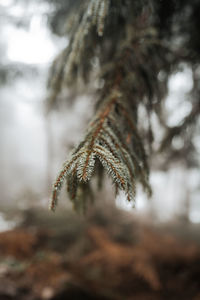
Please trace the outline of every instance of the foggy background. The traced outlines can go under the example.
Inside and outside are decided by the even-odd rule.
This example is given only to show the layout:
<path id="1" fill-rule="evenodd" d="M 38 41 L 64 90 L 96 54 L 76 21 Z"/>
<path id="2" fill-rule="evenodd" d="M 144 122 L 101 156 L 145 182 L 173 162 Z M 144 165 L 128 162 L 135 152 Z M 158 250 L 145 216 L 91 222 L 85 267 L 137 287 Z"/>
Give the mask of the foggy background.
<path id="1" fill-rule="evenodd" d="M 49 68 L 56 55 L 66 44 L 67 40 L 52 33 L 48 23 L 48 17 L 54 10 L 55 3 L 39 1 L 24 1 L 0 0 L 0 7 L 0 143 L 0 172 L 1 209 L 9 208 L 21 210 L 36 206 L 40 206 L 48 210 L 48 203 L 51 192 L 51 185 L 64 160 L 68 157 L 70 150 L 81 138 L 92 113 L 93 104 L 92 98 L 83 96 L 65 107 L 61 107 L 54 111 L 47 114 L 46 103 L 47 91 L 46 86 Z M 188 170 L 184 164 L 174 163 L 168 171 L 161 171 L 153 170 L 150 179 L 153 189 L 153 197 L 149 201 L 139 187 L 136 199 L 136 208 L 132 209 L 132 204 L 127 202 L 124 196 L 120 194 L 115 201 L 117 207 L 136 215 L 151 215 L 158 221 L 164 222 L 176 219 L 186 219 L 193 223 L 200 223 L 200 177 L 199 170 L 195 168 Z M 183 65 L 181 71 L 171 76 L 169 83 L 169 93 L 165 103 L 168 114 L 168 126 L 178 125 L 191 108 L 188 102 L 183 103 L 193 86 L 192 72 L 187 65 Z M 0 231 L 13 225 L 12 221 L 6 222 L 3 212 L 0 216 Z M 63 196 L 61 207 L 72 208 L 69 200 Z M 182 140 L 175 139 L 173 145 L 177 150 L 181 146 Z M 200 139 L 197 135 L 195 142 L 200 152 Z M 108 193 L 110 188 L 106 188 L 104 193 Z"/>

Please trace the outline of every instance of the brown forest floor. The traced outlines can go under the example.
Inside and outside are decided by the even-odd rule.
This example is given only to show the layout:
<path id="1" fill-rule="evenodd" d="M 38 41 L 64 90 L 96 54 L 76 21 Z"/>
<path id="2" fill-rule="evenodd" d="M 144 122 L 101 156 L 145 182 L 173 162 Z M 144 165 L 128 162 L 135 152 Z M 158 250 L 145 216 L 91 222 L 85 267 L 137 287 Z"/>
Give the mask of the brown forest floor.
<path id="1" fill-rule="evenodd" d="M 182 234 L 178 236 L 170 230 L 161 230 L 149 225 L 142 225 L 123 216 L 107 217 L 100 215 L 93 215 L 87 223 L 73 217 L 60 218 L 61 226 L 56 223 L 48 225 L 49 221 L 43 218 L 38 219 L 37 213 L 27 212 L 26 217 L 21 226 L 13 230 L 0 233 L 0 300 L 24 300 L 49 299 L 53 300 L 66 299 L 100 299 L 155 300 L 159 299 L 182 300 L 200 300 L 200 247 L 198 242 L 192 241 L 190 234 L 184 232 L 184 228 L 181 229 Z"/>

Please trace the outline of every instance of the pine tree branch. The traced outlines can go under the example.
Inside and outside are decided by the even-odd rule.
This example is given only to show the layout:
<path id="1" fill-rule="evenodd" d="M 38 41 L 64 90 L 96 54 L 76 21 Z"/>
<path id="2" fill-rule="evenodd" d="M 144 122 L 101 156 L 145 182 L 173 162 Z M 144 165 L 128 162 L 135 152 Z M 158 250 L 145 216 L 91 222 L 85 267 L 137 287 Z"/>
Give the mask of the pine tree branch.
<path id="1" fill-rule="evenodd" d="M 104 102 L 97 113 L 97 115 L 89 127 L 86 137 L 72 154 L 71 159 L 65 163 L 63 168 L 58 176 L 53 188 L 52 199 L 50 207 L 53 211 L 57 203 L 59 193 L 65 178 L 68 186 L 68 191 L 71 199 L 74 203 L 78 202 L 77 188 L 80 188 L 80 183 L 86 184 L 92 177 L 97 159 L 98 159 L 112 179 L 117 189 L 124 191 L 129 201 L 134 200 L 136 175 L 137 175 L 144 187 L 151 191 L 147 181 L 148 175 L 148 171 L 147 164 L 143 162 L 144 156 L 144 150 L 141 145 L 139 136 L 135 127 L 131 120 L 132 134 L 133 138 L 135 138 L 135 149 L 132 149 L 131 155 L 126 142 L 126 133 L 125 135 L 121 132 L 121 128 L 117 126 L 117 120 L 116 107 L 121 105 L 122 100 L 122 96 L 120 92 L 113 89 L 111 94 Z M 127 110 L 126 120 L 128 124 L 130 121 L 130 117 Z M 143 155 L 139 155 L 140 151 Z M 119 79 L 114 83 L 119 82 Z"/>
<path id="2" fill-rule="evenodd" d="M 58 75 L 55 81 L 55 87 L 61 88 L 62 84 L 67 85 L 66 78 L 77 78 L 77 67 L 81 68 L 88 64 L 91 58 L 97 56 L 101 65 L 99 77 L 105 83 L 99 91 L 99 96 L 97 112 L 93 120 L 90 124 L 84 139 L 73 152 L 70 159 L 64 165 L 53 186 L 52 199 L 49 207 L 54 211 L 62 185 L 66 180 L 69 195 L 76 208 L 80 205 L 85 208 L 87 200 L 87 194 L 91 195 L 90 181 L 94 173 L 95 168 L 101 164 L 106 171 L 111 177 L 117 191 L 122 190 L 126 195 L 129 201 L 134 200 L 137 180 L 140 182 L 149 195 L 152 193 L 148 182 L 149 172 L 146 153 L 144 147 L 144 142 L 139 133 L 137 121 L 139 104 L 143 104 L 148 112 L 152 105 L 153 97 L 159 95 L 158 84 L 152 84 L 152 73 L 156 77 L 161 67 L 157 64 L 157 54 L 164 49 L 155 42 L 155 34 L 150 35 L 151 31 L 142 29 L 137 31 L 136 21 L 132 21 L 122 28 L 120 39 L 125 33 L 126 37 L 120 45 L 117 44 L 117 35 L 114 41 L 114 45 L 109 45 L 110 33 L 107 22 L 113 26 L 111 16 L 113 7 L 117 8 L 116 18 L 123 18 L 123 8 L 127 9 L 131 2 L 124 3 L 120 0 L 116 6 L 110 1 L 95 1 L 91 0 L 87 9 L 79 23 L 66 51 L 58 62 L 58 71 Z M 89 44 L 89 49 L 85 45 L 86 37 Z M 102 55 L 99 51 L 105 50 L 106 56 Z M 58 77 L 63 81 L 56 84 Z M 151 53 L 151 61 L 146 62 Z M 143 44 L 145 35 L 149 36 Z M 102 173 L 97 174 L 101 180 Z M 97 10 L 101 7 L 102 11 Z M 90 69 L 86 71 L 90 73 Z"/>

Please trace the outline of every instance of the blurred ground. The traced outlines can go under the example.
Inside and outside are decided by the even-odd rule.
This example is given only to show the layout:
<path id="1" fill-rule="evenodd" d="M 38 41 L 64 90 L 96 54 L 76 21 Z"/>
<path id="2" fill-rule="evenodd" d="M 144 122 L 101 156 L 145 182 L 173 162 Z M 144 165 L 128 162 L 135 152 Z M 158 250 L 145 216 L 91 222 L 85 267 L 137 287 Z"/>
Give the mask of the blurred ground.
<path id="1" fill-rule="evenodd" d="M 47 213 L 46 211 L 28 210 L 24 212 L 20 224 L 14 229 L 0 233 L 0 299 L 30 300 L 43 299 L 125 299 L 144 300 L 171 299 L 200 300 L 200 251 L 199 226 L 174 223 L 158 225 L 134 219 L 130 214 L 112 208 L 105 211 L 91 212 L 86 216 L 82 217 L 69 212 L 58 212 L 54 214 Z"/>

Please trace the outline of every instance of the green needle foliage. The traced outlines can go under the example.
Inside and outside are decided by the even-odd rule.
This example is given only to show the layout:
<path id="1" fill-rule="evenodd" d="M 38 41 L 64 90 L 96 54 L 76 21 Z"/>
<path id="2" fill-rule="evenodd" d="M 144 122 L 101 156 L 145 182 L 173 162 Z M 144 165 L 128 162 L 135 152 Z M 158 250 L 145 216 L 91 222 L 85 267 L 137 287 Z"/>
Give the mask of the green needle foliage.
<path id="1" fill-rule="evenodd" d="M 69 195 L 76 209 L 85 208 L 88 200 L 93 198 L 91 182 L 91 178 L 97 176 L 100 180 L 103 175 L 102 166 L 112 179 L 117 191 L 120 190 L 124 191 L 129 201 L 133 201 L 137 182 L 141 183 L 147 193 L 151 196 L 151 189 L 148 182 L 149 170 L 147 159 L 147 145 L 153 143 L 153 135 L 151 127 L 151 114 L 157 115 L 161 125 L 167 129 L 164 118 L 162 101 L 167 93 L 167 79 L 172 72 L 177 69 L 181 62 L 191 62 L 189 51 L 181 51 L 188 41 L 184 31 L 181 26 L 181 17 L 174 23 L 173 19 L 177 12 L 177 8 L 166 8 L 162 1 L 98 0 L 90 0 L 86 1 L 75 1 L 77 5 L 73 4 L 72 10 L 68 13 L 66 31 L 69 37 L 69 44 L 55 60 L 51 69 L 49 81 L 49 88 L 50 92 L 48 102 L 50 107 L 58 101 L 60 93 L 67 87 L 78 91 L 83 84 L 93 87 L 94 78 L 100 84 L 96 90 L 97 105 L 94 117 L 90 124 L 83 140 L 72 153 L 69 159 L 64 164 L 53 186 L 51 209 L 54 210 L 57 203 L 59 193 L 65 181 Z M 191 118 L 187 117 L 175 133 L 172 129 L 167 131 L 161 148 L 165 149 L 173 135 L 182 133 L 185 128 L 191 124 Z M 198 45 L 194 44 L 192 49 L 193 53 L 193 63 L 199 61 Z M 143 121 L 143 130 L 141 130 L 139 111 L 141 107 L 146 111 L 146 117 Z M 199 114 L 199 103 L 195 102 L 193 113 L 197 122 Z M 182 12 L 182 19 L 188 5 L 183 1 L 181 6 L 179 0 L 177 4 Z M 188 31 L 192 29 L 193 23 L 188 23 Z M 198 2 L 192 1 L 196 4 L 192 8 L 199 8 Z M 176 36 L 183 38 L 176 44 Z M 158 80 L 161 73 L 165 80 Z"/>

